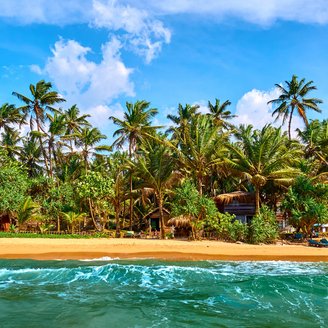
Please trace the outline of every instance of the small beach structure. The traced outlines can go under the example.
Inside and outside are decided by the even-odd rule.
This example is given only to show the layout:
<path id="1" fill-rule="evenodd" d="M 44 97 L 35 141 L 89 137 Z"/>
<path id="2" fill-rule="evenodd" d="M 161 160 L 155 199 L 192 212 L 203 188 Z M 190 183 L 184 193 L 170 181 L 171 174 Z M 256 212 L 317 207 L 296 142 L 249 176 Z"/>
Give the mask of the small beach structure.
<path id="1" fill-rule="evenodd" d="M 190 216 L 186 215 L 179 215 L 181 216 L 174 217 L 169 220 L 168 220 L 167 224 L 170 226 L 173 226 L 175 231 L 174 234 L 175 237 L 187 237 L 189 236 L 192 229 L 191 223 L 192 219 Z"/>
<path id="2" fill-rule="evenodd" d="M 149 231 L 160 231 L 160 217 L 159 208 L 155 208 L 155 209 L 144 216 L 144 219 L 148 220 Z M 167 209 L 163 208 L 164 224 L 164 226 L 168 227 L 168 221 L 170 217 L 170 213 Z"/>
<path id="3" fill-rule="evenodd" d="M 221 194 L 213 198 L 219 211 L 223 213 L 229 213 L 235 215 L 237 220 L 241 221 L 243 223 L 250 223 L 252 218 L 255 214 L 255 194 L 251 192 L 237 191 Z"/>

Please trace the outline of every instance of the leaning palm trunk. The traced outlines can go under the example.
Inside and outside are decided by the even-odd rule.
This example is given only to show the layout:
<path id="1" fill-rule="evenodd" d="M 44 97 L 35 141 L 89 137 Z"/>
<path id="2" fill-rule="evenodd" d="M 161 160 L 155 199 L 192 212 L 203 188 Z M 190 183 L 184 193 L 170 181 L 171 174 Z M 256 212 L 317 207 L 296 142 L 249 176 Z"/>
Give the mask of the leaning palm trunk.
<path id="1" fill-rule="evenodd" d="M 165 238 L 164 223 L 163 205 L 163 199 L 162 195 L 157 195 L 159 207 L 160 222 L 161 238 L 163 239 Z"/>
<path id="2" fill-rule="evenodd" d="M 116 230 L 116 238 L 120 238 L 120 217 L 119 219 L 120 206 L 116 204 L 115 207 L 115 214 Z"/>

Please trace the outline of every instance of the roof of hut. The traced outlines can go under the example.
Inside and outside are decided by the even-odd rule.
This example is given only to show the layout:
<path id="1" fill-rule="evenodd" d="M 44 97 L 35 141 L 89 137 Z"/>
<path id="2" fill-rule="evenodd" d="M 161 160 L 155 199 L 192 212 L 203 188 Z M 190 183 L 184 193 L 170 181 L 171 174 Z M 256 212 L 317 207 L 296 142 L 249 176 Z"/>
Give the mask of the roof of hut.
<path id="1" fill-rule="evenodd" d="M 187 228 L 191 226 L 191 217 L 187 215 L 181 215 L 170 219 L 167 224 L 170 225 L 172 225 L 178 228 Z"/>
<path id="2" fill-rule="evenodd" d="M 214 201 L 215 199 L 216 203 L 223 204 L 228 204 L 232 202 L 233 200 L 237 200 L 240 202 L 254 202 L 255 200 L 255 195 L 253 192 L 235 191 L 236 192 L 232 192 L 218 195 L 219 196 L 214 197 Z"/>
<path id="3" fill-rule="evenodd" d="M 151 215 L 158 211 L 159 211 L 159 207 L 156 208 L 150 212 L 149 212 L 142 218 L 145 219 L 151 217 Z M 165 214 L 169 215 L 170 213 L 167 209 L 163 208 L 163 210 L 164 214 Z"/>

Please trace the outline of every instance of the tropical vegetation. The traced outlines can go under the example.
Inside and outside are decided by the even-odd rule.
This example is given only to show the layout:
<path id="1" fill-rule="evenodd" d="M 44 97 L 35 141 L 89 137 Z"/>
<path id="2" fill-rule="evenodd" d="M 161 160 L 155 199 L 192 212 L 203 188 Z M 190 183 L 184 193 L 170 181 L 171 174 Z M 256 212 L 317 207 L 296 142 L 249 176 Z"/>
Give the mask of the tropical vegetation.
<path id="1" fill-rule="evenodd" d="M 308 82 L 293 75 L 291 80 L 277 86 L 280 96 L 269 101 L 277 121 L 281 120 L 281 128 L 269 124 L 257 129 L 250 125 L 233 125 L 234 116 L 228 109 L 232 102 L 215 99 L 214 104 L 209 101 L 207 114 L 200 112 L 198 105 L 178 104 L 176 113 L 168 115 L 171 125 L 166 127 L 154 125 L 153 120 L 159 111 L 147 101 L 127 102 L 122 117 L 110 116 L 108 123 L 114 123 L 113 142 L 106 141 L 107 136 L 89 122 L 90 115 L 81 112 L 77 105 L 65 108 L 65 99 L 55 90 L 50 82 L 42 81 L 30 85 L 28 95 L 12 92 L 18 103 L 14 105 L 7 102 L 0 106 L 0 209 L 0 230 L 9 230 L 2 223 L 9 219 L 11 231 L 32 231 L 80 234 L 90 231 L 100 234 L 109 230 L 114 230 L 117 237 L 122 236 L 122 230 L 149 231 L 149 214 L 158 211 L 161 239 L 167 235 L 165 220 L 166 212 L 171 218 L 183 217 L 190 227 L 191 238 L 214 235 L 218 238 L 230 241 L 271 242 L 276 238 L 278 229 L 275 214 L 279 210 L 295 229 L 309 235 L 313 226 L 328 223 L 328 120 L 308 120 L 307 111 L 312 110 L 320 113 L 321 99 L 307 97 L 309 93 L 316 90 L 312 80 Z M 217 195 L 234 191 L 243 191 L 255 194 L 255 216 L 250 224 L 245 225 L 232 215 L 220 212 L 214 200 Z M 291 131 L 291 123 L 294 115 L 300 115 L 305 124 L 303 129 Z M 287 133 L 283 129 L 287 121 Z"/>

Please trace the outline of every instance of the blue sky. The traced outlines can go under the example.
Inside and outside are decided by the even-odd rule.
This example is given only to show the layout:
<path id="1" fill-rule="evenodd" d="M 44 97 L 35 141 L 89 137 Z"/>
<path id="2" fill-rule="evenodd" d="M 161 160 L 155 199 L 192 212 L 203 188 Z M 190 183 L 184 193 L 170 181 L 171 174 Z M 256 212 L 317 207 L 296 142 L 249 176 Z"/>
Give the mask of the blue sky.
<path id="1" fill-rule="evenodd" d="M 107 118 L 112 115 L 122 117 L 126 101 L 147 100 L 160 110 L 155 124 L 166 124 L 166 114 L 175 112 L 179 103 L 201 104 L 201 111 L 206 111 L 207 100 L 231 100 L 231 111 L 239 115 L 235 123 L 252 123 L 256 128 L 273 121 L 271 114 L 272 108 L 266 105 L 267 101 L 278 96 L 273 84 L 291 79 L 292 74 L 312 80 L 319 89 L 311 95 L 324 100 L 321 114 L 308 113 L 309 118 L 327 119 L 328 97 L 328 8 L 326 0 L 309 1 L 305 0 L 235 0 L 225 1 L 169 0 L 165 1 L 145 0 L 83 0 L 58 0 L 54 3 L 44 0 L 0 0 L 0 102 L 18 103 L 10 92 L 17 91 L 28 95 L 28 85 L 42 79 L 52 82 L 56 89 L 67 98 L 67 106 L 77 103 L 83 112 L 91 113 L 93 122 L 110 137 L 115 129 Z M 295 118 L 293 127 L 302 127 L 302 120 Z"/>

